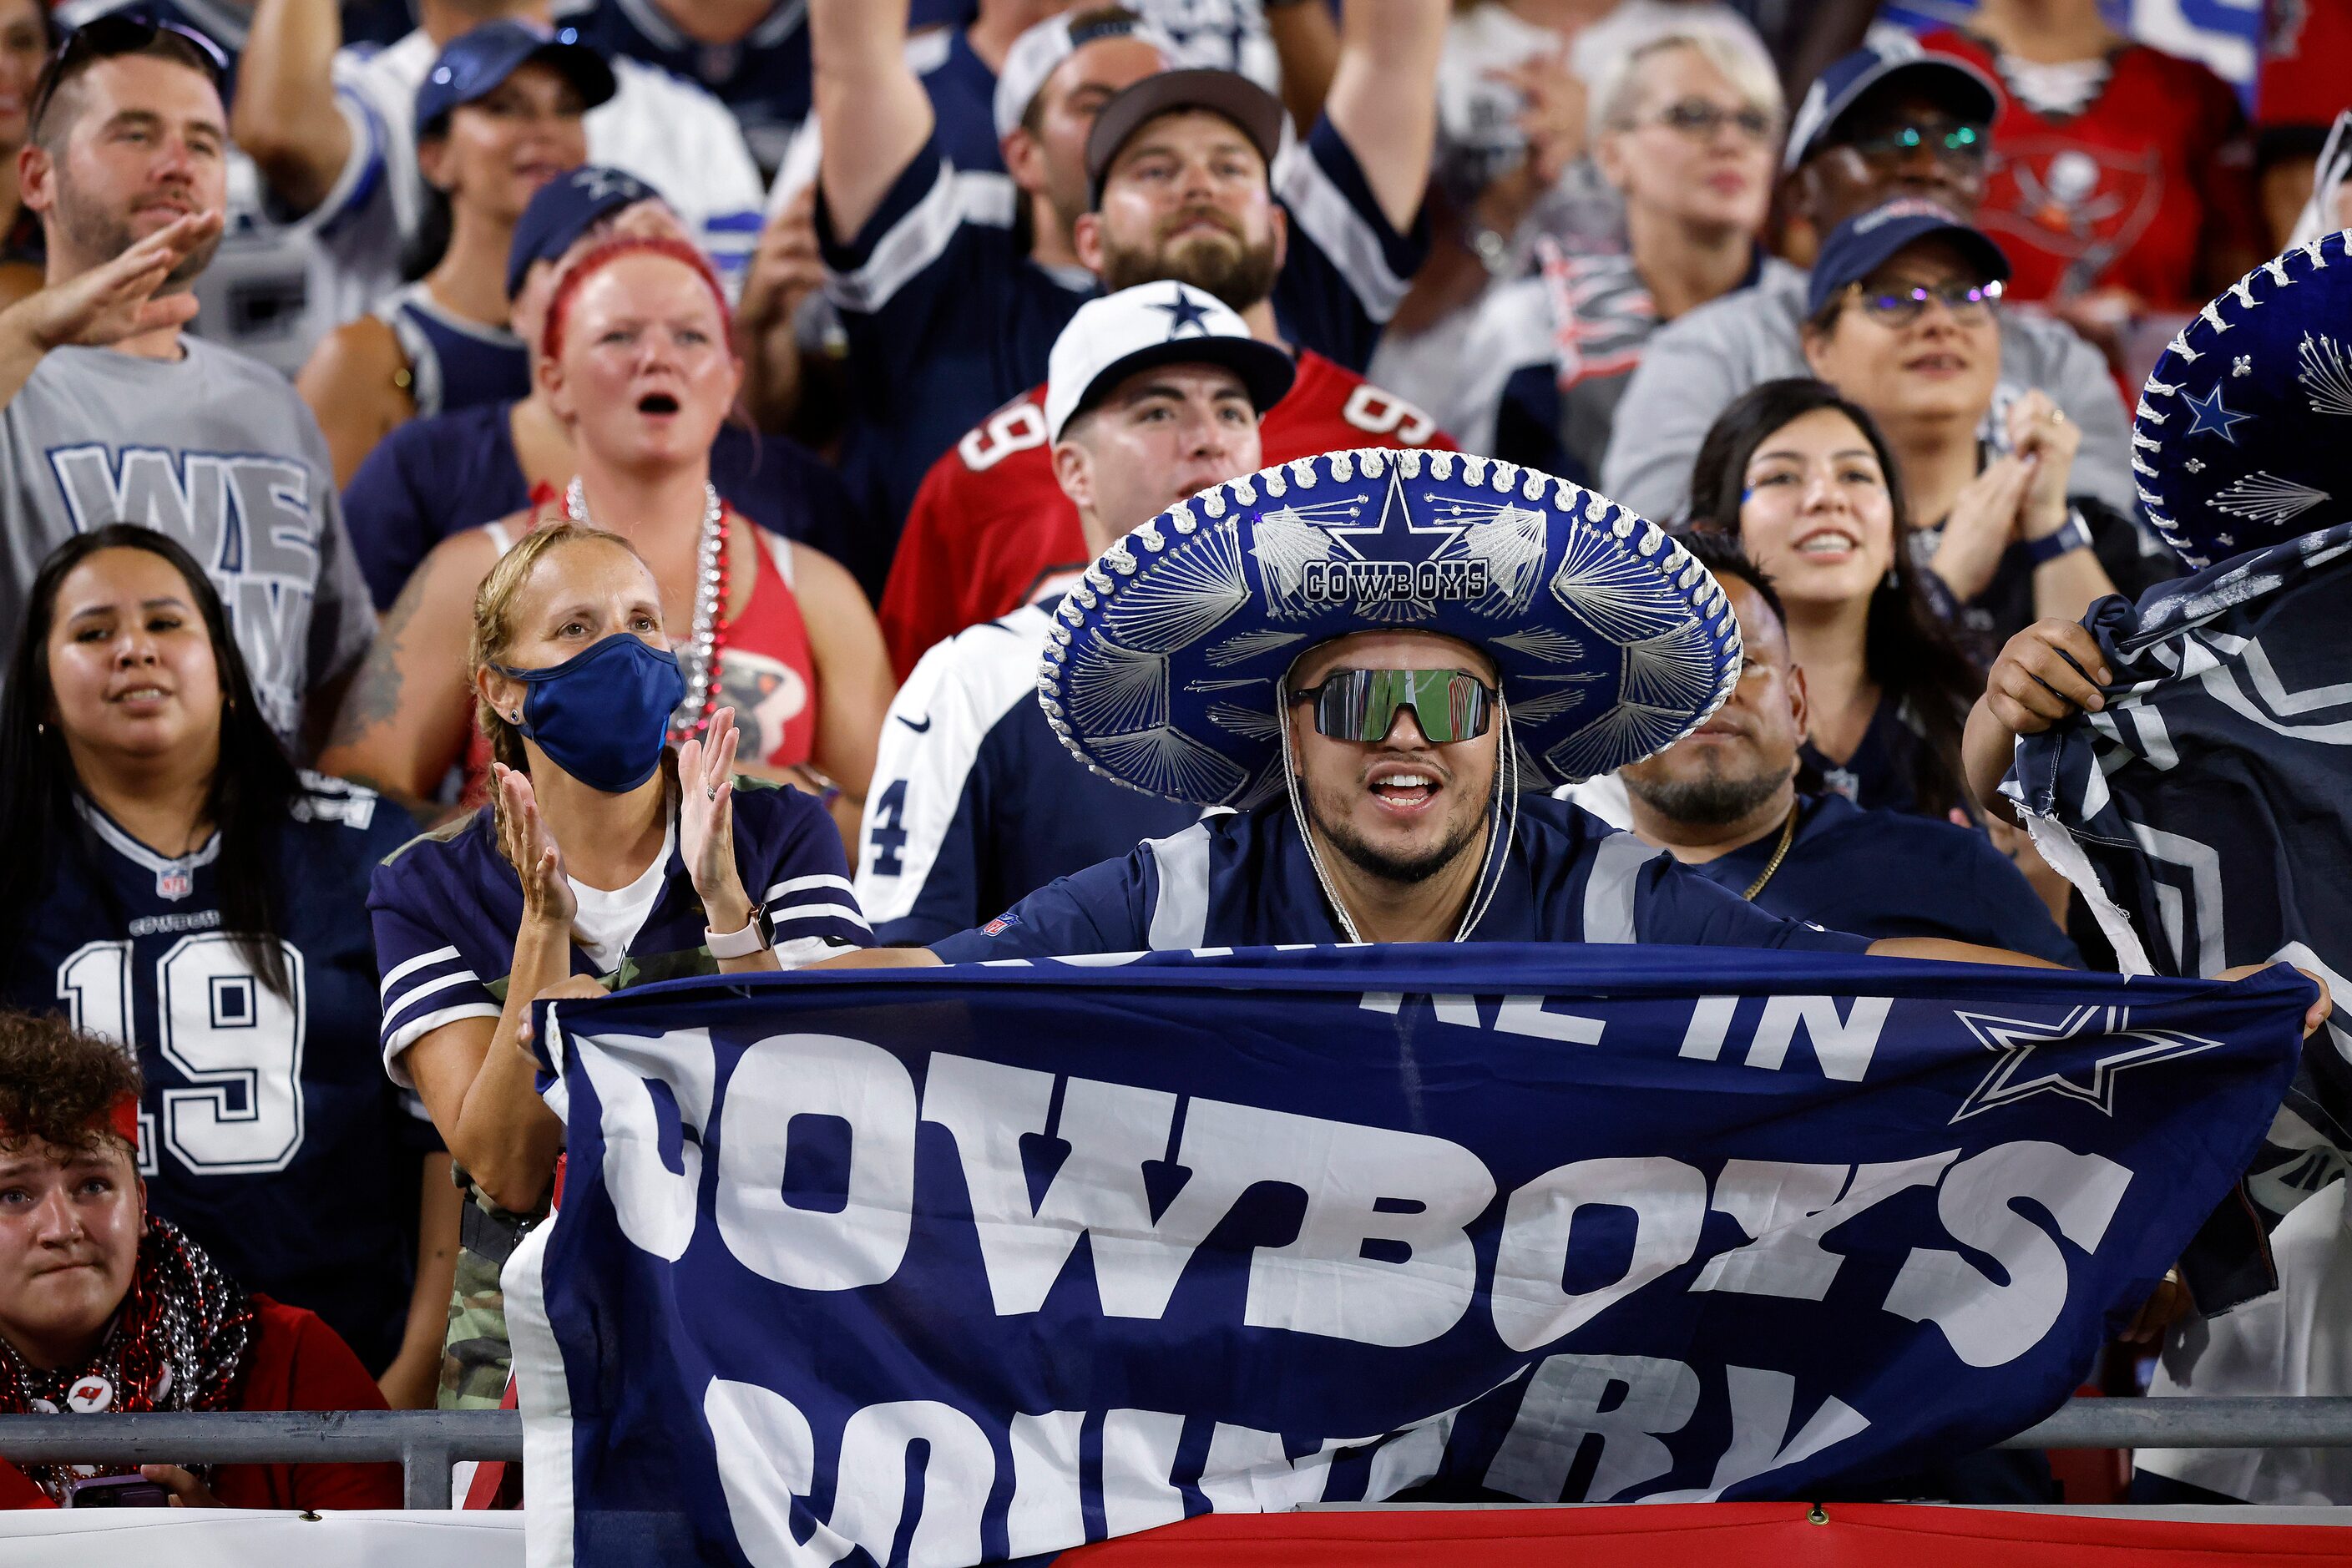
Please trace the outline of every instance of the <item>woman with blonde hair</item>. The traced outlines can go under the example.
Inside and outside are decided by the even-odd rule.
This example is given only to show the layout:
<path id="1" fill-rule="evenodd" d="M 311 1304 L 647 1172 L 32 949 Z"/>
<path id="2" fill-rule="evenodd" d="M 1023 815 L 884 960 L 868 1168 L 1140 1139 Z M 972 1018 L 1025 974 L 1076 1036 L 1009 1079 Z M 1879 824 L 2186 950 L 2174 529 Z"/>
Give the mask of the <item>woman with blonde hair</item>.
<path id="1" fill-rule="evenodd" d="M 321 764 L 413 800 L 432 797 L 453 765 L 465 763 L 471 792 L 488 780 L 488 752 L 467 754 L 471 691 L 457 665 L 470 603 L 492 564 L 534 530 L 559 521 L 609 529 L 626 537 L 655 574 L 663 622 L 677 638 L 687 688 L 669 729 L 677 741 L 702 734 L 722 704 L 735 710 L 745 771 L 824 793 L 853 836 L 892 685 L 877 624 L 855 580 L 830 558 L 758 527 L 721 500 L 710 479 L 711 445 L 742 384 L 722 287 L 701 253 L 674 238 L 630 236 L 597 247 L 565 272 L 547 307 L 539 374 L 551 405 L 573 434 L 579 468 L 564 489 L 541 492 L 532 510 L 450 537 L 434 549 L 387 614 Z"/>
<path id="2" fill-rule="evenodd" d="M 559 522 L 532 532 L 492 565 L 473 600 L 466 676 L 493 760 L 494 800 L 390 857 L 375 874 L 369 902 L 383 982 L 383 1049 L 387 1072 L 419 1094 L 473 1192 L 459 1263 L 443 1405 L 496 1404 L 505 1378 L 503 1313 L 483 1304 L 497 1298 L 497 1268 L 531 1217 L 544 1212 L 563 1130 L 534 1089 L 532 1059 L 522 1046 L 532 1003 L 581 976 L 572 991 L 698 973 L 772 971 L 872 940 L 856 903 L 838 837 L 813 796 L 732 775 L 740 736 L 731 707 L 717 706 L 705 728 L 673 750 L 666 737 L 688 684 L 667 633 L 660 584 L 629 540 L 602 530 Z"/>

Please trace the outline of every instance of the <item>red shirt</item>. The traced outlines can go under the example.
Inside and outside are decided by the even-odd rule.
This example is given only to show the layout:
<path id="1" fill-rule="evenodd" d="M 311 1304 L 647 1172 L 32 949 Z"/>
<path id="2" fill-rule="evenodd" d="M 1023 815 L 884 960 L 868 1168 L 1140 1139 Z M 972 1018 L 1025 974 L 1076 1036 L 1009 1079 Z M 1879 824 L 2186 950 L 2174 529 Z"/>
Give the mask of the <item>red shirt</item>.
<path id="1" fill-rule="evenodd" d="M 2243 117 L 2233 91 L 2205 65 L 2131 44 L 2113 53 L 2106 84 L 2079 114 L 2044 117 L 2009 91 L 1991 130 L 1986 193 L 1975 222 L 2004 248 L 2013 268 L 2009 297 L 2027 300 L 2067 297 L 2103 288 L 2127 289 L 2154 310 L 2193 310 L 2209 297 L 2200 279 L 2200 259 L 2209 236 L 2247 238 L 2261 233 Z M 1964 59 L 1999 79 L 1995 53 L 1978 38 L 1941 30 L 1922 40 L 1927 48 Z"/>
<path id="2" fill-rule="evenodd" d="M 2301 123 L 2326 128 L 2340 110 L 2352 107 L 2352 81 L 2344 66 L 2352 58 L 2352 4 L 2345 0 L 2270 0 L 2254 104 L 2256 120 L 2264 126 Z"/>
<path id="3" fill-rule="evenodd" d="M 231 1407 L 236 1410 L 381 1410 L 387 1407 L 378 1385 L 341 1339 L 316 1314 L 255 1294 L 256 1334 L 242 1380 Z M 401 1469 L 397 1464 L 329 1464 L 221 1465 L 215 1472 L 212 1489 L 225 1505 L 240 1508 L 332 1510 L 397 1509 L 403 1505 Z M 0 1461 L 0 1509 L 54 1507 L 47 1493 L 14 1467 Z"/>
<path id="4" fill-rule="evenodd" d="M 887 584 L 879 616 L 897 677 L 903 681 L 925 650 L 966 627 L 1003 616 L 1032 601 L 1052 576 L 1083 567 L 1090 559 L 1075 509 L 1054 476 L 1040 386 L 1003 405 L 931 465 L 909 512 Z M 1261 423 L 1262 462 L 1268 466 L 1337 449 L 1370 446 L 1455 447 L 1425 414 L 1313 351 L 1300 351 L 1293 387 Z"/>

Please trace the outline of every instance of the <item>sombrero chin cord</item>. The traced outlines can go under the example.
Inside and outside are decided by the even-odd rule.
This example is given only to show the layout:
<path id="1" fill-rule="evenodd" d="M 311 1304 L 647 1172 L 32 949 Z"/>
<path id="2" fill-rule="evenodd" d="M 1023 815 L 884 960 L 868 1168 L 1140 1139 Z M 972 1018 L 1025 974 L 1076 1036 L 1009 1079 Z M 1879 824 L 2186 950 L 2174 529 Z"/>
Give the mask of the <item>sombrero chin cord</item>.
<path id="1" fill-rule="evenodd" d="M 1497 682 L 1496 700 L 1498 712 L 1498 751 L 1494 797 L 1489 803 L 1487 842 L 1476 884 L 1453 942 L 1466 941 L 1488 908 L 1501 879 L 1515 831 L 1520 777 L 1517 749 L 1508 707 Z M 1353 944 L 1365 942 L 1325 865 L 1309 825 L 1292 741 L 1290 689 L 1286 672 L 1277 683 L 1278 724 L 1286 785 L 1294 821 L 1323 894 L 1337 917 L 1345 939 Z"/>

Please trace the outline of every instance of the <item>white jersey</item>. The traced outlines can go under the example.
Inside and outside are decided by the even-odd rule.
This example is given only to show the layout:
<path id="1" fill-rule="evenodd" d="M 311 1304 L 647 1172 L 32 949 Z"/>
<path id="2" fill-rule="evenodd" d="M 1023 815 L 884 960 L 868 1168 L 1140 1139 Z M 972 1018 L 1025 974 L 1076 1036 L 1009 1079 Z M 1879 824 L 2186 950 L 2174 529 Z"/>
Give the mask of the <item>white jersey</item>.
<path id="1" fill-rule="evenodd" d="M 618 83 L 614 97 L 585 116 L 589 162 L 621 169 L 648 183 L 666 198 L 736 290 L 758 238 L 764 192 L 760 174 L 732 115 L 701 87 L 624 56 L 609 60 Z M 371 145 L 355 137 L 351 163 L 338 186 L 343 207 L 313 215 L 341 271 L 361 281 L 362 310 L 399 284 L 401 249 L 414 238 L 425 210 L 425 188 L 416 163 L 414 124 L 415 97 L 440 50 L 421 28 L 388 47 L 347 46 L 334 58 L 334 81 L 346 101 L 362 110 Z M 371 158 L 383 171 L 380 181 L 365 175 Z"/>

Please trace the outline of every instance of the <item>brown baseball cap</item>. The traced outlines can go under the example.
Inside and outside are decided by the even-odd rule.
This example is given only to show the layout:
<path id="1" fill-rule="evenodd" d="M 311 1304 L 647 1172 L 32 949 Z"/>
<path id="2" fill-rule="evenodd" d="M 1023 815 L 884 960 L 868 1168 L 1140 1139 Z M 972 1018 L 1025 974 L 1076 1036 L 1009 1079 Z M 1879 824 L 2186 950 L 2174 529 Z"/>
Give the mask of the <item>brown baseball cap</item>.
<path id="1" fill-rule="evenodd" d="M 1086 148 L 1090 205 L 1099 205 L 1105 174 L 1120 150 L 1142 126 L 1164 113 L 1189 110 L 1207 110 L 1228 120 L 1246 135 L 1270 167 L 1281 144 L 1286 111 L 1278 100 L 1250 79 L 1234 71 L 1211 68 L 1183 68 L 1160 72 L 1139 80 L 1108 100 L 1098 111 Z"/>

